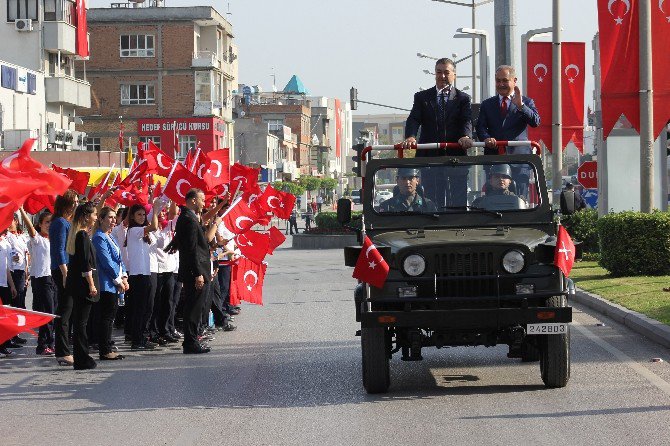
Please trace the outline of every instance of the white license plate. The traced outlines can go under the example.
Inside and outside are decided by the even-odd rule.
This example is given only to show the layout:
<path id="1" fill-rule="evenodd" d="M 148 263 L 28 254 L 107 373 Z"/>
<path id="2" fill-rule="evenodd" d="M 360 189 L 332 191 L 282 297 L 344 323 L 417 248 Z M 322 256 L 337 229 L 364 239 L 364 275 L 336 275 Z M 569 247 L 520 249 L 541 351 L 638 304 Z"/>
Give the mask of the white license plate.
<path id="1" fill-rule="evenodd" d="M 546 335 L 557 334 L 566 334 L 568 330 L 568 323 L 535 323 L 533 324 L 527 324 L 527 335 L 541 335 L 548 334 Z"/>

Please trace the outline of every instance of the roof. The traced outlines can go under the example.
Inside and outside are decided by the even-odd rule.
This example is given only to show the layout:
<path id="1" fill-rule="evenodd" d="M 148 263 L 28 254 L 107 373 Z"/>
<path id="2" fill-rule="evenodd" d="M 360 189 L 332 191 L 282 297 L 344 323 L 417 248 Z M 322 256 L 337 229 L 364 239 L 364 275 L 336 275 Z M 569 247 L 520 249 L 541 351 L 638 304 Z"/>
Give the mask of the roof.
<path id="1" fill-rule="evenodd" d="M 301 80 L 296 76 L 298 75 L 293 75 L 289 81 L 286 85 L 283 90 L 284 93 L 303 94 L 309 94 Z"/>

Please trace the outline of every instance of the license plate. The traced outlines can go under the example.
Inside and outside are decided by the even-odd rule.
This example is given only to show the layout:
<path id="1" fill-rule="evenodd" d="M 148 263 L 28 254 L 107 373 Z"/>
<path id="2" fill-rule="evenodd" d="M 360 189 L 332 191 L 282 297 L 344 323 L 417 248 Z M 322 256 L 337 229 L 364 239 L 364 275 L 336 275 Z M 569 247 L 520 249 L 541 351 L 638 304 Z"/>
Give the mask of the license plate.
<path id="1" fill-rule="evenodd" d="M 527 335 L 541 335 L 562 334 L 566 334 L 568 330 L 568 323 L 535 323 L 533 324 L 527 324 Z"/>

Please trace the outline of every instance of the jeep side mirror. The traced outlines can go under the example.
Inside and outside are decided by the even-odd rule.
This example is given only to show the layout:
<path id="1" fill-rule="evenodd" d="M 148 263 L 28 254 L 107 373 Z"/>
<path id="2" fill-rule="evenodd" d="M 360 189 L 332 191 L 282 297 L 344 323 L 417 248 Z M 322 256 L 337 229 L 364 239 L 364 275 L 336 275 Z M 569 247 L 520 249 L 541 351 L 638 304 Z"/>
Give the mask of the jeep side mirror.
<path id="1" fill-rule="evenodd" d="M 337 203 L 337 221 L 343 225 L 348 224 L 351 220 L 351 201 L 347 198 L 340 198 Z"/>

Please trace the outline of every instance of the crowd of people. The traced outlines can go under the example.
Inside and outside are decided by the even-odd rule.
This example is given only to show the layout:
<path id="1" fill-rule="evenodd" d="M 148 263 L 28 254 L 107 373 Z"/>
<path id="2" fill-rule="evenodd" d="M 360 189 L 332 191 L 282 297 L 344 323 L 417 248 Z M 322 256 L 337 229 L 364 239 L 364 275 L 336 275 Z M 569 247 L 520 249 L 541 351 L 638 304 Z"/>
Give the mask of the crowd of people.
<path id="1" fill-rule="evenodd" d="M 26 289 L 32 285 L 32 310 L 58 315 L 53 321 L 39 328 L 35 354 L 42 356 L 55 356 L 58 364 L 80 370 L 96 368 L 97 362 L 90 354 L 97 349 L 99 360 L 120 360 L 124 358 L 112 336 L 114 328 L 122 329 L 131 350 L 143 351 L 181 342 L 184 353 L 207 353 L 215 331 L 233 331 L 236 327 L 231 323 L 241 308 L 230 303 L 231 265 L 240 255 L 233 241 L 234 234 L 228 232 L 221 221 L 228 204 L 228 199 L 216 198 L 206 205 L 204 193 L 198 189 L 188 190 L 184 206 L 178 206 L 163 196 L 150 199 L 150 205 L 137 204 L 122 208 L 105 206 L 105 200 L 114 192 L 112 187 L 102 197 L 89 201 L 70 190 L 56 197 L 53 213 L 46 209 L 33 217 L 20 208 L 11 226 L 0 234 L 0 271 L 0 298 L 4 304 L 26 309 Z M 26 339 L 17 336 L 0 345 L 0 355 L 10 356 L 26 344 Z"/>

